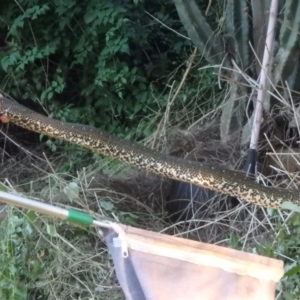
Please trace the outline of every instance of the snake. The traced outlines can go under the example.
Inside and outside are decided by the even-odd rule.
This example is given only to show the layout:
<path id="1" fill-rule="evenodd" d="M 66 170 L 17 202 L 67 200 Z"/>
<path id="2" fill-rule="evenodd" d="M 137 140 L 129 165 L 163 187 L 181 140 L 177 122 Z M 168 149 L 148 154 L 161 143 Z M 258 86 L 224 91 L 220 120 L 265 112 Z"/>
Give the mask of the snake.
<path id="1" fill-rule="evenodd" d="M 246 177 L 244 172 L 229 169 L 207 162 L 200 162 L 172 156 L 153 150 L 142 145 L 125 139 L 120 138 L 92 126 L 65 122 L 47 117 L 28 108 L 9 98 L 0 95 L 0 114 L 1 118 L 6 117 L 11 123 L 31 131 L 69 142 L 113 158 L 127 163 L 140 169 L 146 170 L 164 177 L 194 184 L 203 188 L 212 190 L 218 193 L 234 197 L 244 201 L 252 203 L 265 208 L 284 209 L 300 212 L 300 191 L 296 189 L 288 189 L 262 185 Z"/>

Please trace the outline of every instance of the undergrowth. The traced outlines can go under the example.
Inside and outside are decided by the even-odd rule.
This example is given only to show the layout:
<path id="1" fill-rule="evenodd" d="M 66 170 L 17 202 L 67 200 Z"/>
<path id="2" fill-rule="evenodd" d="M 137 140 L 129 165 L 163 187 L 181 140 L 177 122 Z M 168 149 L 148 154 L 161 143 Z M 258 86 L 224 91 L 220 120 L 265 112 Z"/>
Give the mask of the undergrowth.
<path id="1" fill-rule="evenodd" d="M 161 189 L 161 178 L 150 182 L 148 175 L 137 183 L 137 174 L 135 170 L 115 161 L 98 157 L 96 164 L 83 168 L 78 168 L 78 172 L 71 174 L 62 168 L 69 157 L 42 159 L 27 154 L 31 163 L 18 161 L 18 168 L 24 170 L 16 176 L 14 161 L 11 168 L 7 163 L 4 167 L 6 180 L 2 180 L 11 192 L 16 190 L 29 197 L 36 197 L 50 203 L 62 205 L 66 207 L 75 207 L 92 214 L 97 220 L 106 217 L 131 225 L 173 235 L 190 238 L 285 260 L 286 275 L 278 286 L 278 299 L 296 299 L 299 295 L 298 287 L 299 261 L 298 255 L 300 243 L 298 236 L 300 225 L 297 215 L 261 209 L 244 203 L 222 212 L 214 211 L 212 216 L 204 218 L 195 215 L 190 221 L 183 221 L 173 224 L 166 219 L 163 201 L 164 195 Z M 1 262 L 0 267 L 1 280 L 0 291 L 1 299 L 50 299 L 122 299 L 123 295 L 115 276 L 111 259 L 101 238 L 94 229 L 88 230 L 28 211 L 10 207 L 6 212 L 6 217 L 0 227 Z M 171 122 L 162 122 L 159 132 L 168 132 L 170 125 L 182 122 L 186 126 L 187 118 L 197 114 L 192 106 L 188 112 L 183 105 L 180 120 L 178 110 L 180 102 L 175 105 L 176 110 L 165 110 L 164 118 Z M 166 150 L 163 135 L 150 135 L 145 144 Z M 210 109 L 207 118 L 217 113 L 217 109 Z M 127 186 L 123 190 L 119 190 L 121 185 Z M 201 135 L 201 128 L 197 132 Z M 152 195 L 151 201 L 147 200 Z"/>
<path id="2" fill-rule="evenodd" d="M 10 207 L 5 209 L 5 216 L 0 226 L 0 245 L 1 249 L 0 278 L 0 299 L 19 300 L 38 299 L 123 299 L 123 295 L 115 276 L 112 261 L 102 238 L 95 229 L 82 228 L 56 219 L 37 214 L 32 211 L 20 210 L 14 207 Z M 19 184 L 11 184 L 6 180 L 7 185 L 13 186 L 20 190 L 27 190 L 26 196 L 34 198 L 38 197 L 48 202 L 67 207 L 75 207 L 91 214 L 98 220 L 105 218 L 135 226 L 149 228 L 149 223 L 154 230 L 162 230 L 164 222 L 161 216 L 147 205 L 143 204 L 128 195 L 114 191 L 110 186 L 111 179 L 104 175 L 97 176 L 101 170 L 107 174 L 107 165 L 104 160 L 100 167 L 95 165 L 82 171 L 75 177 L 62 173 L 49 173 L 38 170 L 36 172 L 41 174 L 39 178 L 33 177 L 31 183 L 19 177 Z M 134 174 L 132 170 L 125 171 L 127 175 Z M 44 168 L 44 170 L 54 169 L 53 165 Z M 114 174 L 116 175 L 122 171 L 115 169 Z M 79 189 L 74 195 L 74 186 Z M 23 165 L 23 168 L 30 168 L 30 165 Z M 12 187 L 7 191 L 15 192 Z"/>
<path id="3" fill-rule="evenodd" d="M 285 261 L 286 274 L 278 286 L 278 299 L 296 299 L 299 295 L 298 286 L 299 260 L 298 255 L 300 243 L 299 237 L 300 225 L 297 214 L 263 209 L 244 203 L 220 213 L 212 207 L 214 215 L 209 217 L 194 216 L 191 220 L 178 222 L 174 224 L 167 220 L 163 206 L 164 195 L 161 189 L 162 182 L 160 178 L 149 182 L 149 176 L 143 177 L 132 168 L 109 159 L 98 159 L 96 163 L 80 170 L 75 174 L 59 170 L 66 157 L 43 159 L 29 156 L 18 163 L 20 173 L 15 177 L 15 161 L 3 165 L 6 180 L 1 179 L 11 193 L 17 191 L 29 197 L 41 199 L 50 203 L 62 205 L 66 207 L 75 207 L 92 214 L 96 219 L 109 218 L 138 227 L 189 238 L 281 259 Z M 12 208 L 6 209 L 6 216 L 0 227 L 1 262 L 0 267 L 1 281 L 0 290 L 1 299 L 72 299 L 124 299 L 115 276 L 111 259 L 104 243 L 95 230 L 80 228 L 55 219 L 32 213 L 34 212 Z M 145 142 L 150 147 L 156 139 L 152 134 Z M 186 112 L 186 115 L 182 114 L 182 122 L 186 122 L 185 117 L 193 112 Z M 172 119 L 172 109 L 164 117 Z M 157 144 L 164 145 L 160 137 Z M 216 110 L 212 110 L 207 114 L 215 114 Z M 167 132 L 169 128 L 162 128 Z M 200 136 L 203 129 L 199 129 Z M 152 195 L 151 201 L 148 196 Z"/>

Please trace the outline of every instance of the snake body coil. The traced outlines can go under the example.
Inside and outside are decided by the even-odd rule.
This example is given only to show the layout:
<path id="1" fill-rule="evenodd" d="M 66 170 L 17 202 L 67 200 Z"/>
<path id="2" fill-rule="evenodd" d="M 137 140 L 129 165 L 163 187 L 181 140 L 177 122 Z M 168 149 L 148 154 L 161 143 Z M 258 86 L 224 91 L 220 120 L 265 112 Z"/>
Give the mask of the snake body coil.
<path id="1" fill-rule="evenodd" d="M 265 187 L 245 178 L 243 173 L 230 170 L 217 166 L 205 163 L 175 158 L 152 150 L 140 145 L 114 136 L 90 126 L 63 122 L 46 117 L 27 108 L 9 99 L 0 96 L 0 114 L 8 117 L 12 123 L 29 130 L 52 137 L 70 142 L 111 157 L 128 163 L 141 169 L 147 170 L 165 177 L 191 183 L 227 195 L 239 198 L 248 202 L 251 202 L 264 207 L 279 208 L 285 208 L 297 211 L 300 211 L 298 204 L 300 204 L 300 192 L 297 190 L 290 190 L 272 187 Z"/>

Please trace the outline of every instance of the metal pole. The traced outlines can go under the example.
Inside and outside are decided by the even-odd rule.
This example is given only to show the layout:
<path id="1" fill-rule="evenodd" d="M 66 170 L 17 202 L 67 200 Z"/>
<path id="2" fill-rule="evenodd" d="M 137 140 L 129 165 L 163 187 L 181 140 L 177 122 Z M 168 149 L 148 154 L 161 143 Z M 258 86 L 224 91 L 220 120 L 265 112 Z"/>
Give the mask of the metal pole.
<path id="1" fill-rule="evenodd" d="M 99 227 L 110 228 L 112 227 L 109 222 L 93 220 L 93 218 L 88 214 L 72 209 L 66 209 L 55 206 L 38 201 L 1 191 L 0 192 L 0 202 L 4 202 L 8 204 L 27 209 L 47 215 L 68 221 L 76 224 L 83 225 L 91 225 Z"/>

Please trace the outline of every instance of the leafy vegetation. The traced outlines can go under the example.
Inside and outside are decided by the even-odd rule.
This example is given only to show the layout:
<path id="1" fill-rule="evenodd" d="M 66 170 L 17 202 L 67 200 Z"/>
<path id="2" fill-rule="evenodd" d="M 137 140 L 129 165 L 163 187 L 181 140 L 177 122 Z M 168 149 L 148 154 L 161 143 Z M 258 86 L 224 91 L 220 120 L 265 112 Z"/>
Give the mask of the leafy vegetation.
<path id="1" fill-rule="evenodd" d="M 300 255 L 299 257 L 300 241 L 299 237 L 300 231 L 300 226 L 298 214 L 294 214 L 286 223 L 281 226 L 276 234 L 277 238 L 271 243 L 265 243 L 257 249 L 260 254 L 265 255 L 271 257 L 279 257 L 285 261 L 285 275 L 279 284 L 277 288 L 280 296 L 278 299 L 290 300 L 293 299 L 299 299 L 300 295 L 299 277 L 300 271 Z"/>
<path id="2" fill-rule="evenodd" d="M 187 39 L 183 39 L 179 34 L 184 34 L 184 29 L 179 21 L 175 7 L 171 1 L 155 1 L 150 4 L 139 1 L 100 1 L 86 0 L 79 3 L 73 0 L 63 1 L 53 1 L 46 4 L 42 1 L 33 0 L 16 2 L 6 1 L 2 2 L 3 7 L 0 17 L 1 44 L 0 61 L 0 89 L 9 96 L 26 101 L 33 101 L 51 116 L 66 121 L 87 124 L 102 128 L 117 135 L 131 139 L 144 139 L 156 128 L 157 121 L 167 104 L 169 94 L 174 92 L 170 89 L 170 81 L 176 82 L 181 78 L 182 60 L 187 58 L 185 54 L 193 44 Z M 82 149 L 76 157 L 74 147 L 64 149 L 68 156 L 75 156 L 76 166 L 81 166 L 79 157 L 82 157 Z M 189 100 L 195 95 L 186 88 L 181 96 Z M 59 144 L 48 143 L 54 151 Z M 192 99 L 196 106 L 202 98 Z M 74 166 L 64 166 L 64 169 L 70 169 Z M 211 90 L 212 84 L 205 89 Z M 172 32 L 166 26 L 171 27 Z"/>
<path id="3" fill-rule="evenodd" d="M 15 209 L 11 209 L 6 219 L 1 225 L 0 234 L 1 238 L 0 291 L 1 299 L 21 300 L 28 299 L 54 299 L 58 296 L 63 297 L 81 297 L 81 299 L 87 299 L 90 297 L 99 297 L 99 292 L 106 297 L 107 290 L 96 291 L 97 282 L 105 281 L 103 274 L 109 274 L 111 266 L 104 261 L 108 260 L 107 254 L 99 249 L 99 253 L 95 252 L 95 239 L 100 239 L 92 233 L 82 229 L 74 227 L 70 227 L 66 224 L 61 223 L 56 219 L 52 219 L 41 217 L 37 217 L 34 213 L 30 211 L 23 215 Z M 76 285 L 76 282 L 82 282 L 82 279 L 86 283 L 82 286 Z M 113 280 L 107 279 L 107 284 L 113 284 Z M 119 289 L 114 295 L 120 294 Z"/>
<path id="4" fill-rule="evenodd" d="M 184 42 L 175 34 L 165 29 L 151 18 L 144 10 L 149 8 L 149 14 L 154 13 L 154 17 L 162 17 L 162 10 L 170 11 L 164 15 L 162 21 L 175 30 L 182 29 L 176 18 L 176 12 L 170 0 L 163 4 L 159 1 L 148 7 L 141 2 L 97 1 L 88 0 L 79 2 L 70 0 L 68 1 L 55 1 L 45 4 L 41 1 L 21 1 L 17 4 L 9 1 L 5 4 L 1 14 L 1 29 L 3 36 L 2 42 L 4 51 L 0 53 L 1 69 L 1 89 L 14 98 L 30 99 L 36 101 L 54 116 L 66 121 L 88 123 L 123 135 L 139 123 L 141 116 L 147 115 L 152 110 L 157 111 L 165 99 L 161 98 L 157 104 L 152 98 L 158 98 L 164 84 L 160 79 L 180 63 L 179 57 L 184 49 L 192 44 L 188 41 Z"/>

